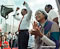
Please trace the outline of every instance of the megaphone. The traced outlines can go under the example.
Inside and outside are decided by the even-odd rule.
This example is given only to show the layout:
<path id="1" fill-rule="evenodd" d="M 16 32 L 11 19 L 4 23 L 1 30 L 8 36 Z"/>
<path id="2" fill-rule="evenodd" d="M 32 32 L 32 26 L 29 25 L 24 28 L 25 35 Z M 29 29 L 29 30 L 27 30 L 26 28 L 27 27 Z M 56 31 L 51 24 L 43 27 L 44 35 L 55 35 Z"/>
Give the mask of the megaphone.
<path id="1" fill-rule="evenodd" d="M 11 8 L 6 7 L 2 5 L 1 8 L 1 16 L 5 18 L 6 19 L 9 17 L 7 15 L 12 12 L 13 12 L 13 9 Z"/>

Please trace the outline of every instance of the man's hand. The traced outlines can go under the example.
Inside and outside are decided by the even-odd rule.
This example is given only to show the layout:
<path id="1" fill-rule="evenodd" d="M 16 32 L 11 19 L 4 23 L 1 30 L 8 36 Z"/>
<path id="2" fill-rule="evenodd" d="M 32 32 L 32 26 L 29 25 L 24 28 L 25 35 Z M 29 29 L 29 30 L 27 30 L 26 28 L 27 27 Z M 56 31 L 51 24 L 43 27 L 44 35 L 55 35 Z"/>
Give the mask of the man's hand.
<path id="1" fill-rule="evenodd" d="M 16 10 L 17 11 L 21 8 L 17 7 Z"/>
<path id="2" fill-rule="evenodd" d="M 23 5 L 25 5 L 27 3 L 24 1 Z"/>
<path id="3" fill-rule="evenodd" d="M 19 15 L 19 13 L 16 14 Z"/>

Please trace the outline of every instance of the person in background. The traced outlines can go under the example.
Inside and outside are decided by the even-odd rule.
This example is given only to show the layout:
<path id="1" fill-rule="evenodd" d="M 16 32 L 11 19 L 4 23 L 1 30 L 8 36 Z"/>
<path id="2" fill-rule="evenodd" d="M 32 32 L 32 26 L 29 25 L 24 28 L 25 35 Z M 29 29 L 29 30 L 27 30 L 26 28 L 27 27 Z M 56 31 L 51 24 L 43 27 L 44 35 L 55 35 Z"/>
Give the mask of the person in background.
<path id="1" fill-rule="evenodd" d="M 26 8 L 22 9 L 21 14 L 22 14 L 22 18 L 18 18 L 18 14 L 15 13 L 15 14 L 14 18 L 20 21 L 20 23 L 18 29 L 19 33 L 18 40 L 18 49 L 27 49 L 28 45 L 29 35 L 28 29 L 29 30 L 30 23 L 32 12 L 30 8 L 26 2 L 24 0 L 23 6 L 25 6 L 27 8 L 25 9 Z M 18 7 L 16 10 L 16 13 L 19 9 Z"/>
<path id="2" fill-rule="evenodd" d="M 15 40 L 14 47 L 18 48 L 16 47 L 18 47 L 18 35 L 16 31 L 15 33 Z"/>
<path id="3" fill-rule="evenodd" d="M 38 23 L 34 21 L 33 28 L 30 32 L 32 35 L 35 35 L 35 49 L 52 49 L 51 47 L 49 48 L 50 47 L 44 48 L 40 47 L 43 46 L 57 46 L 53 48 L 54 49 L 58 49 L 59 47 L 59 28 L 57 24 L 57 23 L 47 20 L 48 16 L 43 10 L 37 10 L 35 14 L 35 17 L 38 22 Z"/>
<path id="4" fill-rule="evenodd" d="M 60 25 L 59 23 L 60 19 L 59 21 L 59 16 L 58 11 L 54 10 L 54 7 L 53 9 L 52 5 L 49 4 L 45 6 L 45 11 L 46 11 L 48 15 L 48 19 L 57 23 L 58 25 L 58 27 L 60 28 L 59 24 Z M 59 29 L 59 30 L 60 33 L 60 29 Z"/>
<path id="5" fill-rule="evenodd" d="M 48 15 L 48 19 L 55 22 L 59 25 L 58 19 L 59 15 L 57 11 L 56 13 L 56 10 L 53 9 L 52 5 L 49 4 L 45 6 L 45 11 L 46 11 Z"/>
<path id="6" fill-rule="evenodd" d="M 10 31 L 8 34 L 8 37 L 9 45 L 11 48 L 12 43 L 11 45 L 12 35 Z"/>
<path id="7" fill-rule="evenodd" d="M 8 34 L 8 39 L 9 41 L 12 37 L 12 35 L 10 31 Z"/>
<path id="8" fill-rule="evenodd" d="M 2 35 L 2 45 L 4 49 L 8 49 L 9 48 L 9 44 L 7 40 L 6 42 L 6 36 L 4 35 Z"/>
<path id="9" fill-rule="evenodd" d="M 4 34 L 6 37 L 6 41 L 8 41 L 9 43 L 8 37 L 8 33 L 6 31 Z"/>
<path id="10" fill-rule="evenodd" d="M 0 35 L 0 48 L 2 45 L 2 37 Z"/>

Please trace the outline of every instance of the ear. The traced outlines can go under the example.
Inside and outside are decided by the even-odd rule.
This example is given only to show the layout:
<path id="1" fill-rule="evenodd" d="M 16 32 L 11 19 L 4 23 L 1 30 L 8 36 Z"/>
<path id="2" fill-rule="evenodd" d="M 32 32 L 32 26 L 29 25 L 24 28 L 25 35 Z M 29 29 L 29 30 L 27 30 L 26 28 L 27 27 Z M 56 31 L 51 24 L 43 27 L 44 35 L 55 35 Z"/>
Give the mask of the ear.
<path id="1" fill-rule="evenodd" d="M 26 9 L 26 15 L 28 13 Z"/>

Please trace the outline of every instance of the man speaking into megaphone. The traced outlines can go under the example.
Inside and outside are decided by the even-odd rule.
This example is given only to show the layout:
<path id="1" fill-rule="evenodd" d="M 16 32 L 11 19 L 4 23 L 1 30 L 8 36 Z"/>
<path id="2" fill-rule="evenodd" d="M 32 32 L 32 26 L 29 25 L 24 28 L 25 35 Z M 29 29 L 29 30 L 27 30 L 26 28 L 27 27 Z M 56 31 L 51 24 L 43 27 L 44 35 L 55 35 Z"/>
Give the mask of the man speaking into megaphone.
<path id="1" fill-rule="evenodd" d="M 22 9 L 21 14 L 22 14 L 22 18 L 18 18 L 19 14 L 17 14 L 17 10 L 18 12 L 19 8 L 16 9 L 16 13 L 14 17 L 16 19 L 20 21 L 20 23 L 18 29 L 19 33 L 18 40 L 18 49 L 27 49 L 29 36 L 29 32 L 28 31 L 30 23 L 32 12 L 27 3 L 24 1 L 23 6 L 25 6 L 27 8 L 25 9 L 26 8 Z"/>

